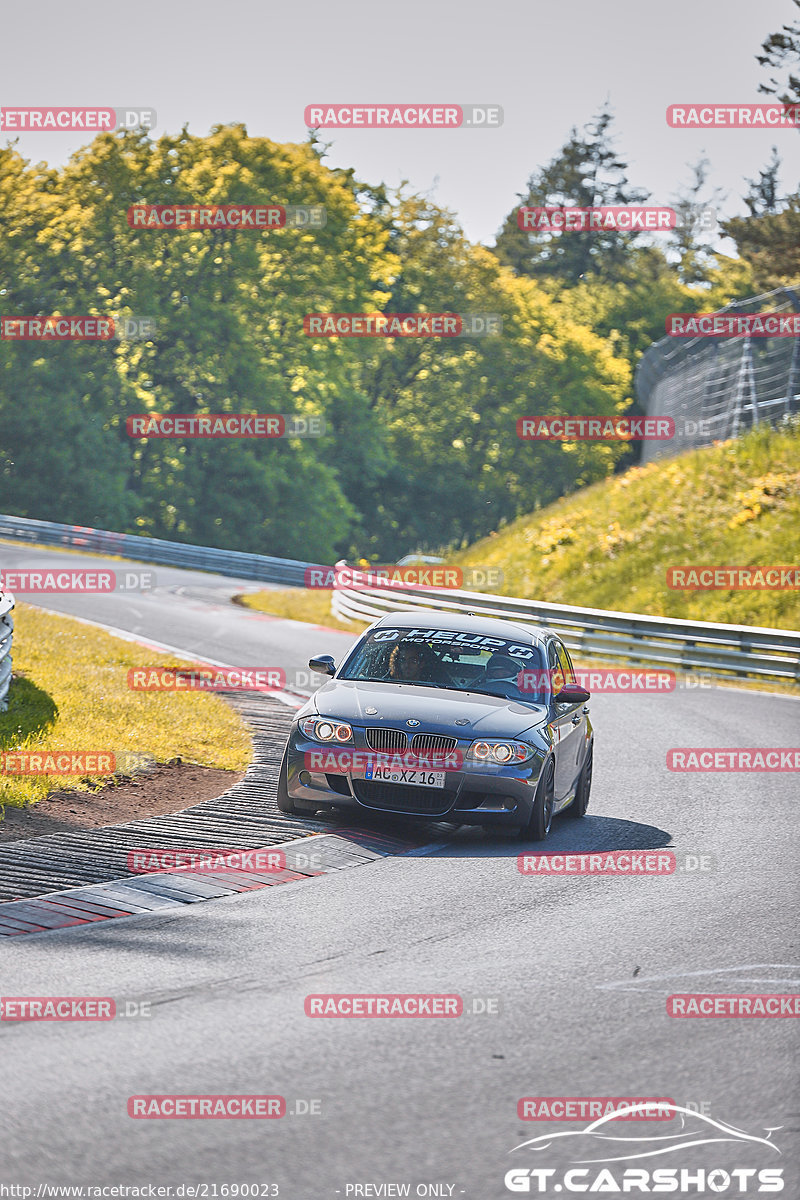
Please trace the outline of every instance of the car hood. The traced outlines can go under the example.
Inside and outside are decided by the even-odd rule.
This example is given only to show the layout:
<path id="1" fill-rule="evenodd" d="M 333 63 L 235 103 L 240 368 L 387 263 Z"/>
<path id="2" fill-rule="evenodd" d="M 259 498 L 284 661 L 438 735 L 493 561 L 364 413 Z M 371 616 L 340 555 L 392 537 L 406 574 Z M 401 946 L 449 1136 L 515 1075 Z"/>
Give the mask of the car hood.
<path id="1" fill-rule="evenodd" d="M 479 693 L 404 684 L 361 682 L 333 679 L 316 691 L 312 702 L 319 714 L 362 725 L 408 728 L 405 723 L 410 719 L 418 720 L 419 726 L 411 730 L 446 733 L 463 738 L 478 736 L 512 737 L 547 721 L 547 708 L 541 704 L 528 704 Z M 466 720 L 467 724 L 459 726 L 455 725 L 456 718 Z M 376 709 L 377 713 L 366 713 L 368 706 Z"/>

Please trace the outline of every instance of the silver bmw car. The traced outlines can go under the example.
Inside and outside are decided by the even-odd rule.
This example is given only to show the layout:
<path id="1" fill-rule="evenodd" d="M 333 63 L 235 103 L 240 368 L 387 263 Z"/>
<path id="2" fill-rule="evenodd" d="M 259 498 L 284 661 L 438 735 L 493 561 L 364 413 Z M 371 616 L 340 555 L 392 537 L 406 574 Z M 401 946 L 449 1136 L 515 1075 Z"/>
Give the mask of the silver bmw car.
<path id="1" fill-rule="evenodd" d="M 332 676 L 295 715 L 280 769 L 277 806 L 285 813 L 310 815 L 320 809 L 335 808 L 518 830 L 524 838 L 536 841 L 546 838 L 554 815 L 564 810 L 575 818 L 586 814 L 592 780 L 593 732 L 588 713 L 589 692 L 577 686 L 569 653 L 557 635 L 548 629 L 474 615 L 410 611 L 385 616 L 366 630 L 338 667 L 329 655 L 310 659 L 311 670 Z"/>

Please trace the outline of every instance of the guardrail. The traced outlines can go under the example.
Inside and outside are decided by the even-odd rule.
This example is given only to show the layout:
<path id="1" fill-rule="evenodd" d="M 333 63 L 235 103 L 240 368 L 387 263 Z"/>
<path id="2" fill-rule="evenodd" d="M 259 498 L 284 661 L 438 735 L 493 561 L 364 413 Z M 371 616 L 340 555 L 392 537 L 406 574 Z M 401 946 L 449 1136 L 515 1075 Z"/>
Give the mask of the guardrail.
<path id="1" fill-rule="evenodd" d="M 478 613 L 524 624 L 547 625 L 556 631 L 570 651 L 602 657 L 669 666 L 675 669 L 706 671 L 800 682 L 800 632 L 682 620 L 568 606 L 474 592 L 414 590 L 391 587 L 387 589 L 334 589 L 331 606 L 333 614 L 342 621 L 372 621 L 387 613 L 411 609 Z"/>
<path id="2" fill-rule="evenodd" d="M 280 583 L 304 587 L 306 568 L 317 564 L 167 541 L 159 539 L 0 514 L 0 537 L 49 545 L 78 547 L 149 563 L 190 568 L 257 581 Z"/>
<path id="3" fill-rule="evenodd" d="M 474 612 L 528 624 L 544 624 L 555 628 L 571 651 L 671 667 L 800 682 L 800 632 L 689 621 L 553 604 L 476 592 L 411 589 L 391 588 L 385 589 L 335 589 L 332 594 L 331 611 L 342 621 L 372 621 L 386 613 L 411 608 Z M 0 537 L 51 545 L 68 545 L 151 563 L 197 569 L 250 580 L 305 586 L 306 570 L 319 564 L 249 554 L 0 514 Z M 10 676 L 10 666 L 4 667 L 0 640 L 0 697 L 4 670 Z"/>
<path id="4" fill-rule="evenodd" d="M 14 624 L 13 613 L 15 602 L 12 594 L 0 592 L 0 711 L 6 711 L 8 704 L 8 694 L 12 670 L 12 663 L 11 654 Z"/>

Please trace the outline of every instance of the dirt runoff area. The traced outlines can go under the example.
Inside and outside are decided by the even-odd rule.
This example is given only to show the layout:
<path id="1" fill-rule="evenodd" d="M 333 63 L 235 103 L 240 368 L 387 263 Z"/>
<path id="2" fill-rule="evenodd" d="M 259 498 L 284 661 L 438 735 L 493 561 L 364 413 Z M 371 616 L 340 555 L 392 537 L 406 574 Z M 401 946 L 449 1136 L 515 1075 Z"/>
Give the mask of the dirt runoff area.
<path id="1" fill-rule="evenodd" d="M 0 843 L 62 832 L 76 832 L 176 812 L 221 795 L 242 778 L 244 774 L 190 764 L 176 760 L 130 778 L 109 784 L 94 792 L 63 789 L 27 808 L 7 807 L 0 809 Z"/>

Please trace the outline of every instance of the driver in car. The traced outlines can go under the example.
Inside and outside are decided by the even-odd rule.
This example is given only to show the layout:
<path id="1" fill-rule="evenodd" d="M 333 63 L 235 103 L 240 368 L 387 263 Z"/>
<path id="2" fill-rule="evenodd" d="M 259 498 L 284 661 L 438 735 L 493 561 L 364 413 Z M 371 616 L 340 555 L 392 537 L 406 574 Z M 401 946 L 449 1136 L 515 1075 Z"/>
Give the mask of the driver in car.
<path id="1" fill-rule="evenodd" d="M 409 682 L 421 682 L 430 683 L 439 682 L 440 671 L 438 658 L 426 643 L 404 641 L 393 647 L 389 661 L 389 677 L 394 680 Z"/>

